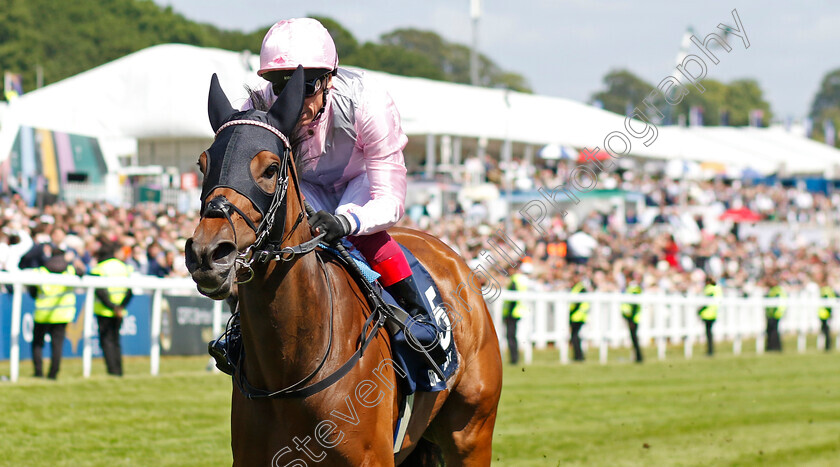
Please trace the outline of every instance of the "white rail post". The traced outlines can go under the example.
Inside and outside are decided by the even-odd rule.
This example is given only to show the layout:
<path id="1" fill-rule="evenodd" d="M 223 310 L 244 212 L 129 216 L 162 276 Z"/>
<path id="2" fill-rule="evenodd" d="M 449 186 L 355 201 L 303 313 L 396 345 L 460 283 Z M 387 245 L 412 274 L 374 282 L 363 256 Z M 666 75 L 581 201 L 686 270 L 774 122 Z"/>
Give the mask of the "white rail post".
<path id="1" fill-rule="evenodd" d="M 608 334 L 610 330 L 610 324 L 608 312 L 609 308 L 605 300 L 601 299 L 598 303 L 597 311 L 598 315 L 597 323 L 599 327 L 599 335 L 600 339 L 599 352 L 599 362 L 603 365 L 608 362 Z M 594 304 L 594 300 L 590 302 Z"/>
<path id="2" fill-rule="evenodd" d="M 690 360 L 693 356 L 694 337 L 697 321 L 698 321 L 694 315 L 688 308 L 682 300 L 677 306 L 678 310 L 683 322 L 683 326 L 682 327 L 684 335 L 684 357 Z"/>
<path id="3" fill-rule="evenodd" d="M 82 311 L 84 319 L 83 332 L 83 378 L 89 378 L 91 374 L 92 362 L 92 347 L 93 325 L 94 315 L 93 311 L 94 307 L 94 299 L 95 289 L 92 287 L 87 287 L 86 292 L 84 307 Z"/>
<path id="4" fill-rule="evenodd" d="M 654 314 L 654 319 L 657 335 L 657 354 L 659 360 L 665 360 L 667 348 L 666 341 L 666 332 L 664 306 L 660 302 L 658 294 L 657 299 L 652 302 L 651 307 Z"/>
<path id="5" fill-rule="evenodd" d="M 547 300 L 541 295 L 534 301 L 535 320 L 534 335 L 535 345 L 537 349 L 543 350 L 547 348 Z"/>
<path id="6" fill-rule="evenodd" d="M 536 330 L 534 324 L 536 317 L 532 307 L 528 306 L 528 311 L 519 321 L 519 325 L 524 324 L 525 325 L 521 332 L 517 328 L 517 345 L 524 358 L 524 362 L 528 365 L 532 364 L 533 358 L 533 344 Z M 533 305 L 533 301 L 529 300 L 529 305 Z M 518 299 L 523 301 L 523 298 Z"/>
<path id="7" fill-rule="evenodd" d="M 150 373 L 153 377 L 159 375 L 160 355 L 160 339 L 161 323 L 162 289 L 156 288 L 153 296 L 152 309 L 151 336 L 151 344 Z"/>
<path id="8" fill-rule="evenodd" d="M 749 310 L 749 298 L 739 298 L 737 302 L 743 302 L 744 306 L 742 307 L 737 304 L 733 304 L 732 308 L 726 310 L 731 314 L 731 318 L 735 335 L 733 341 L 733 355 L 741 355 L 742 351 L 743 318 L 743 310 Z"/>
<path id="9" fill-rule="evenodd" d="M 20 353 L 19 340 L 21 328 L 22 302 L 22 295 L 23 285 L 16 282 L 13 286 L 13 296 L 10 339 L 10 376 L 11 382 L 17 382 L 19 378 L 20 366 Z"/>
<path id="10" fill-rule="evenodd" d="M 570 337 L 569 318 L 569 305 L 568 300 L 564 298 L 560 298 L 555 303 L 555 318 L 557 325 L 557 343 L 559 350 L 561 364 L 565 365 L 569 363 L 569 341 Z M 565 297 L 566 293 L 560 296 Z"/>
<path id="11" fill-rule="evenodd" d="M 567 319 L 568 307 L 566 302 L 561 299 L 555 299 L 554 306 L 554 316 L 556 343 L 559 353 L 560 362 L 565 365 L 569 363 L 568 356 L 569 347 L 568 336 L 568 317 Z"/>

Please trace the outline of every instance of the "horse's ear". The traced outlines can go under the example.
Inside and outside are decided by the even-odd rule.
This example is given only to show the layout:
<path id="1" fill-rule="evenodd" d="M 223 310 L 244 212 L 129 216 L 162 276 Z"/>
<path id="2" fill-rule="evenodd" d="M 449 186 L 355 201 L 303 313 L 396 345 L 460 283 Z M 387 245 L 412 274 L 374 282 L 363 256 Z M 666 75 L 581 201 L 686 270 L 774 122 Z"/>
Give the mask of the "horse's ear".
<path id="1" fill-rule="evenodd" d="M 214 72 L 211 79 L 208 101 L 208 115 L 214 134 L 222 124 L 236 111 L 231 104 L 221 87 L 217 76 Z"/>
<path id="2" fill-rule="evenodd" d="M 286 135 L 290 135 L 298 121 L 303 107 L 304 95 L 304 71 L 303 66 L 299 65 L 268 112 L 270 122 L 278 129 Z"/>

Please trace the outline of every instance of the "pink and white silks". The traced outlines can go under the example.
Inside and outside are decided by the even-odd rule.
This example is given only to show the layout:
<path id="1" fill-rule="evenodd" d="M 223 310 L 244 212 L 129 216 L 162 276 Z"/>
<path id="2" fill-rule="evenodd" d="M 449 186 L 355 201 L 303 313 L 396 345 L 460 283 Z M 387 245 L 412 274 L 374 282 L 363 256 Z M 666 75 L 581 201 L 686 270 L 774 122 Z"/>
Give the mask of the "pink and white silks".
<path id="1" fill-rule="evenodd" d="M 382 276 L 381 283 L 386 287 L 412 274 L 397 243 L 384 230 L 396 224 L 404 214 L 406 190 L 406 169 L 402 151 L 408 139 L 402 130 L 400 116 L 392 99 L 379 83 L 363 72 L 339 68 L 337 75 L 333 77 L 324 112 L 310 124 L 298 129 L 297 139 L 301 141 L 296 150 L 295 158 L 303 194 L 314 209 L 345 215 L 351 222 L 351 234 L 348 238 Z M 271 83 L 267 83 L 259 92 L 270 105 L 276 99 L 271 88 Z M 241 110 L 252 109 L 252 102 L 248 100 Z"/>

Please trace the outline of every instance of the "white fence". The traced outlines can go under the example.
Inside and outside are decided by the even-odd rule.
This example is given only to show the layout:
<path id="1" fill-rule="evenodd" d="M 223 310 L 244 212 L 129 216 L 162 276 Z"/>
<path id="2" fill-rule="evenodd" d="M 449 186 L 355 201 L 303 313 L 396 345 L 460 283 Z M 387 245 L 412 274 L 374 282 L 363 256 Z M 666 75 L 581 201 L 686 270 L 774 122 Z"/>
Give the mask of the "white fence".
<path id="1" fill-rule="evenodd" d="M 532 362 L 533 348 L 544 349 L 552 342 L 558 350 L 560 363 L 569 363 L 569 303 L 585 301 L 591 304 L 588 321 L 580 333 L 586 347 L 598 347 L 600 363 L 607 363 L 609 348 L 629 346 L 629 332 L 620 311 L 621 303 L 639 303 L 642 307 L 638 333 L 641 346 L 654 342 L 659 360 L 665 358 L 668 344 L 683 343 L 685 357 L 690 358 L 694 344 L 705 340 L 705 328 L 696 311 L 705 304 L 719 303 L 718 318 L 713 330 L 716 341 L 732 341 L 734 354 L 741 354 L 741 339 L 756 338 L 756 353 L 764 352 L 765 307 L 784 303 L 788 308 L 780 323 L 780 332 L 798 334 L 798 351 L 805 351 L 806 335 L 820 330 L 817 311 L 820 306 L 839 307 L 840 299 L 823 299 L 813 295 L 799 294 L 783 299 L 770 299 L 762 296 L 713 298 L 701 296 L 663 295 L 654 294 L 628 295 L 616 293 L 597 293 L 573 295 L 566 292 L 515 292 L 505 290 L 490 304 L 502 350 L 506 349 L 505 329 L 502 320 L 502 305 L 507 300 L 523 300 L 529 310 L 519 322 L 517 337 L 526 364 Z M 23 271 L 15 273 L 0 272 L 0 284 L 10 284 L 13 290 L 10 349 L 11 381 L 18 381 L 20 368 L 20 343 L 22 295 L 28 285 L 56 284 L 73 286 L 85 290 L 83 344 L 83 375 L 88 378 L 91 374 L 94 289 L 117 286 L 153 291 L 150 333 L 151 354 L 150 374 L 158 375 L 160 362 L 161 307 L 163 295 L 198 295 L 192 279 L 167 279 L 145 276 L 134 276 L 126 278 L 80 277 Z M 213 331 L 216 336 L 222 332 L 222 301 L 215 301 L 213 311 Z M 820 335 L 817 342 L 820 347 L 824 344 Z M 834 322 L 832 332 L 836 333 L 837 326 Z"/>
<path id="2" fill-rule="evenodd" d="M 785 304 L 787 309 L 779 325 L 780 333 L 794 333 L 798 335 L 797 347 L 800 352 L 805 350 L 807 334 L 819 331 L 821 324 L 817 314 L 818 308 L 824 305 L 838 309 L 839 299 L 823 299 L 815 295 L 798 294 L 782 299 L 759 296 L 743 297 L 728 296 L 716 299 L 711 297 L 653 294 L 629 295 L 617 293 L 595 293 L 574 295 L 567 292 L 517 292 L 504 290 L 499 297 L 490 304 L 502 350 L 507 348 L 501 308 L 506 300 L 523 300 L 529 311 L 518 323 L 517 338 L 525 363 L 532 363 L 533 348 L 543 349 L 552 342 L 558 350 L 560 361 L 565 364 L 569 362 L 569 303 L 574 302 L 589 302 L 591 306 L 588 320 L 581 330 L 581 338 L 588 348 L 598 347 L 600 363 L 607 363 L 609 348 L 630 346 L 630 339 L 627 325 L 619 310 L 622 303 L 639 303 L 642 307 L 638 332 L 640 345 L 644 347 L 653 341 L 659 359 L 665 359 L 668 344 L 683 344 L 685 358 L 691 358 L 694 343 L 705 342 L 705 328 L 697 313 L 698 309 L 707 304 L 719 303 L 718 317 L 713 329 L 715 341 L 731 341 L 735 355 L 742 353 L 742 339 L 756 339 L 756 353 L 763 353 L 766 327 L 765 307 Z M 818 346 L 824 345 L 822 335 L 818 335 Z M 832 334 L 836 331 L 837 323 L 832 323 Z M 840 335 L 836 342 L 840 346 Z"/>
<path id="3" fill-rule="evenodd" d="M 153 291 L 150 333 L 151 352 L 150 357 L 150 374 L 158 375 L 160 362 L 160 340 L 162 299 L 164 294 L 185 295 L 198 295 L 194 282 L 190 279 L 165 279 L 147 276 L 134 276 L 123 278 L 88 276 L 80 277 L 68 275 L 42 274 L 31 271 L 22 271 L 16 273 L 0 272 L 0 284 L 10 284 L 13 290 L 10 341 L 10 377 L 13 382 L 18 381 L 20 369 L 20 338 L 22 309 L 22 296 L 27 285 L 60 284 L 85 289 L 85 300 L 82 312 L 84 316 L 83 343 L 83 375 L 87 378 L 91 373 L 92 359 L 93 315 L 95 288 L 120 287 Z M 222 330 L 222 301 L 215 301 L 213 311 L 213 331 L 217 336 Z"/>

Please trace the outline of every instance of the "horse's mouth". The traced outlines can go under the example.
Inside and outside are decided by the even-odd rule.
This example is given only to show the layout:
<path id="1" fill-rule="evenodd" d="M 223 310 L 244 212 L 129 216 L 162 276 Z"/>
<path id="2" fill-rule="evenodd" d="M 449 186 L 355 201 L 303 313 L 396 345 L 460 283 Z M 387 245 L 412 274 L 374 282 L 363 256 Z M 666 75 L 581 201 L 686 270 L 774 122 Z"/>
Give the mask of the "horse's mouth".
<path id="1" fill-rule="evenodd" d="M 197 290 L 203 295 L 214 300 L 221 300 L 226 298 L 231 294 L 233 283 L 233 272 L 234 268 L 230 268 L 226 272 L 222 273 L 201 272 L 197 271 L 192 274 L 192 279 L 196 282 Z"/>

